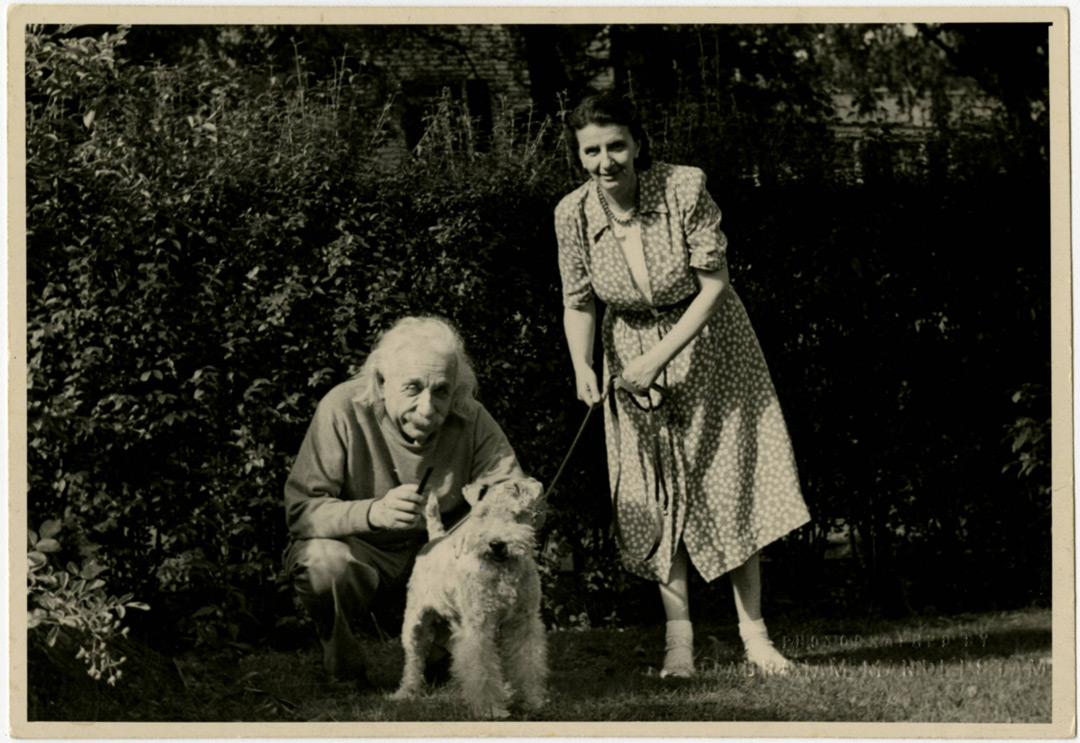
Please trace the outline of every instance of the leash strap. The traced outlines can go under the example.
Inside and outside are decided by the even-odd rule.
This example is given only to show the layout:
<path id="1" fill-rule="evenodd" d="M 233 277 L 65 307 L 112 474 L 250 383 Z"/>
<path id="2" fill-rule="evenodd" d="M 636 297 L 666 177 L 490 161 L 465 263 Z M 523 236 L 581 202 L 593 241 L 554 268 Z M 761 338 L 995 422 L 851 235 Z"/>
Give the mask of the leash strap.
<path id="1" fill-rule="evenodd" d="M 556 484 L 573 454 L 595 410 L 602 406 L 605 398 L 613 399 L 614 382 L 612 378 L 602 395 L 600 402 L 589 407 L 585 417 L 577 432 L 569 450 L 563 460 L 541 499 L 545 503 L 555 488 Z M 543 541 L 539 548 L 542 553 L 546 547 L 550 531 L 544 535 Z"/>
<path id="2" fill-rule="evenodd" d="M 663 501 L 667 503 L 667 489 L 662 484 L 663 480 L 662 459 L 659 444 L 659 435 L 653 435 L 653 456 L 655 468 L 654 479 L 654 491 L 652 500 L 653 512 L 650 516 L 650 547 L 643 556 L 631 554 L 637 561 L 646 562 L 654 556 L 659 549 L 663 536 L 664 508 L 661 504 L 661 491 L 663 491 Z M 615 450 L 617 472 L 612 488 L 612 517 L 614 530 L 622 549 L 629 551 L 619 518 L 620 504 L 621 460 L 621 431 L 614 391 L 616 378 L 612 377 L 609 383 L 610 395 L 608 399 L 609 408 L 612 416 L 612 428 L 615 440 Z"/>
<path id="3" fill-rule="evenodd" d="M 604 399 L 609 397 L 610 392 L 613 399 L 613 380 L 605 390 L 602 396 L 600 403 L 590 406 L 583 421 L 578 430 L 568 452 L 562 461 L 559 468 L 544 494 L 543 498 L 545 501 L 554 490 L 556 484 L 573 454 L 583 434 L 594 411 L 603 404 Z"/>
<path id="4" fill-rule="evenodd" d="M 612 428 L 615 441 L 615 461 L 616 471 L 615 480 L 612 486 L 612 518 L 614 531 L 623 549 L 627 549 L 619 516 L 620 505 L 619 486 L 621 479 L 621 434 L 615 393 L 617 378 L 612 376 L 605 387 L 600 403 L 591 406 L 577 432 L 569 450 L 543 496 L 544 501 L 549 497 L 573 454 L 595 410 L 603 405 L 606 398 L 612 417 Z M 663 472 L 659 435 L 653 435 L 653 457 L 655 465 L 654 490 L 652 502 L 650 537 L 651 544 L 644 556 L 633 555 L 635 559 L 644 562 L 652 558 L 659 549 L 663 535 L 664 510 L 668 501 L 668 495 Z"/>

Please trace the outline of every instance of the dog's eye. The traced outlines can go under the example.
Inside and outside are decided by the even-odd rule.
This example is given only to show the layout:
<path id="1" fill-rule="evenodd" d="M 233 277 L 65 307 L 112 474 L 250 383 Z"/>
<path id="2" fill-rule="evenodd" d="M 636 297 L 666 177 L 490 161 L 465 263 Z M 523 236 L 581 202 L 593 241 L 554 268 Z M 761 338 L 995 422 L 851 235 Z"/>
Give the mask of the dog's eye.
<path id="1" fill-rule="evenodd" d="M 489 489 L 489 485 L 483 485 L 480 490 L 477 497 L 478 504 L 484 497 Z"/>

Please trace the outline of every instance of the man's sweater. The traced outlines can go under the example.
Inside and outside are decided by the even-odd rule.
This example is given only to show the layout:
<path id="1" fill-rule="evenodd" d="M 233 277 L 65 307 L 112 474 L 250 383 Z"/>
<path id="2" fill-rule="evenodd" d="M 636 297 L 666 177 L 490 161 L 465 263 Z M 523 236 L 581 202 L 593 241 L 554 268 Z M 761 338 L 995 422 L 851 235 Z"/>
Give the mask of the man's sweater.
<path id="1" fill-rule="evenodd" d="M 468 401 L 465 414 L 449 413 L 441 429 L 420 445 L 409 441 L 387 415 L 382 404 L 362 404 L 356 399 L 360 391 L 359 380 L 350 380 L 332 389 L 319 404 L 284 488 L 287 524 L 293 539 L 334 538 L 356 535 L 372 543 L 389 547 L 422 538 L 423 530 L 372 530 L 366 517 L 372 503 L 400 484 L 418 483 L 429 466 L 433 468 L 424 493 L 437 493 L 442 513 L 458 517 L 467 510 L 460 488 L 477 480 L 492 482 L 523 476 L 511 446 L 497 423 L 478 401 Z"/>

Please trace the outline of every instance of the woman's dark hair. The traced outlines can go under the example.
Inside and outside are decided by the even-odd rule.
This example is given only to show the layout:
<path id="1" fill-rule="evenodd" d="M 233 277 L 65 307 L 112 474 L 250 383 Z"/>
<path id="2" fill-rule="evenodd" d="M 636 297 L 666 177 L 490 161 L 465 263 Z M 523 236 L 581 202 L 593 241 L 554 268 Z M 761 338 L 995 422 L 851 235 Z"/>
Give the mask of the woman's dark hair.
<path id="1" fill-rule="evenodd" d="M 578 145 L 576 133 L 590 124 L 603 125 L 619 125 L 627 127 L 631 135 L 640 147 L 639 154 L 635 162 L 635 168 L 643 170 L 651 166 L 651 159 L 649 142 L 644 130 L 639 112 L 630 99 L 613 91 L 607 91 L 584 97 L 565 119 L 566 139 L 572 162 L 578 161 Z"/>

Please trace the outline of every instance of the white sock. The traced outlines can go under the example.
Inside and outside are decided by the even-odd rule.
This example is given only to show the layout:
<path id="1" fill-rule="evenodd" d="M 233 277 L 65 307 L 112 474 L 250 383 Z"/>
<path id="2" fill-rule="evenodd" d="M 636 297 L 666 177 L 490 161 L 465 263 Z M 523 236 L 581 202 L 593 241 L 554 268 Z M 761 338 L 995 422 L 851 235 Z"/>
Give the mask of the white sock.
<path id="1" fill-rule="evenodd" d="M 669 620 L 666 625 L 666 636 L 664 664 L 660 674 L 661 678 L 668 677 L 687 678 L 693 676 L 695 672 L 693 660 L 693 634 L 692 623 L 688 620 Z"/>
<path id="2" fill-rule="evenodd" d="M 786 672 L 793 664 L 776 650 L 770 639 L 763 618 L 752 621 L 739 623 L 739 632 L 744 644 L 747 660 L 767 673 Z"/>
<path id="3" fill-rule="evenodd" d="M 768 637 L 768 631 L 763 618 L 746 622 L 741 622 L 738 624 L 740 636 L 745 643 L 749 639 L 761 636 Z"/>

